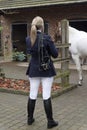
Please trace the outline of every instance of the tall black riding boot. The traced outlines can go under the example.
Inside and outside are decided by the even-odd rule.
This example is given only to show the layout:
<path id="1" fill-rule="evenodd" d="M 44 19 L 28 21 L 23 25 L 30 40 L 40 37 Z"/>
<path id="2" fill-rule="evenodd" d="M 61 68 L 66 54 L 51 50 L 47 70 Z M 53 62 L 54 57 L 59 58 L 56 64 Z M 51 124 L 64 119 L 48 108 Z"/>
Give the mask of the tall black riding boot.
<path id="1" fill-rule="evenodd" d="M 44 100 L 44 107 L 46 114 L 48 122 L 47 125 L 48 130 L 49 129 L 57 126 L 58 124 L 58 122 L 54 121 L 53 117 L 52 108 L 51 99 L 50 98 L 46 100 Z"/>
<path id="2" fill-rule="evenodd" d="M 29 97 L 27 107 L 28 118 L 27 123 L 28 125 L 32 125 L 33 121 L 34 123 L 33 113 L 34 115 L 35 104 L 36 100 L 30 99 Z"/>

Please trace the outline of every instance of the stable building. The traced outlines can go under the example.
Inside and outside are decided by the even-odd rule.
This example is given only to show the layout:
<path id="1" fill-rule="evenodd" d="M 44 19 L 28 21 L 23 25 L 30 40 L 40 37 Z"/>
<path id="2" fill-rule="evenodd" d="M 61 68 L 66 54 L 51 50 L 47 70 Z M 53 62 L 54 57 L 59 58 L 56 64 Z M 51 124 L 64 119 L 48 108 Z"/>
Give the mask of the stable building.
<path id="1" fill-rule="evenodd" d="M 87 31 L 87 0 L 43 0 L 45 1 L 41 0 L 0 0 L 0 40 L 0 60 L 7 61 L 12 61 L 12 55 L 14 47 L 16 47 L 18 52 L 23 51 L 26 55 L 26 44 L 25 39 L 29 34 L 30 30 L 31 22 L 34 17 L 38 15 L 42 17 L 43 17 L 45 24 L 45 33 L 46 33 L 50 34 L 53 39 L 55 31 L 56 30 L 56 26 L 57 22 L 63 19 L 65 19 L 69 20 L 70 25 L 77 28 L 78 29 L 82 30 Z"/>

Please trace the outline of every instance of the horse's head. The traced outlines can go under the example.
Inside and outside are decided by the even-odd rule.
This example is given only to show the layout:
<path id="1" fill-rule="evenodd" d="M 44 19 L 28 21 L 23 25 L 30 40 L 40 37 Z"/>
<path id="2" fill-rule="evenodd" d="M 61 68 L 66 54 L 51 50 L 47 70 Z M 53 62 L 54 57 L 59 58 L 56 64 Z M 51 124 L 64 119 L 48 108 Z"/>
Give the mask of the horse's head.
<path id="1" fill-rule="evenodd" d="M 61 42 L 61 22 L 57 22 L 56 24 L 56 28 L 55 31 L 56 29 L 54 36 L 54 42 Z"/>

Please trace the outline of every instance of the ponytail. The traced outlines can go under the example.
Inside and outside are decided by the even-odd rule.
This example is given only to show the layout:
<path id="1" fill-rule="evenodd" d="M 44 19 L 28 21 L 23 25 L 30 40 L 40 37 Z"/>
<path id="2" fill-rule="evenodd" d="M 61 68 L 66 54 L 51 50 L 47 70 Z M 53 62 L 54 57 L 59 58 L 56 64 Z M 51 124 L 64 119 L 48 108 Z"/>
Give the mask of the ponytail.
<path id="1" fill-rule="evenodd" d="M 30 36 L 31 40 L 31 45 L 33 46 L 36 40 L 37 34 L 37 29 L 35 25 L 32 25 L 31 28 Z"/>
<path id="2" fill-rule="evenodd" d="M 30 37 L 31 41 L 31 45 L 33 46 L 36 40 L 37 34 L 37 30 L 39 30 L 39 29 L 43 31 L 44 29 L 44 22 L 42 18 L 38 16 L 34 18 L 31 25 Z"/>

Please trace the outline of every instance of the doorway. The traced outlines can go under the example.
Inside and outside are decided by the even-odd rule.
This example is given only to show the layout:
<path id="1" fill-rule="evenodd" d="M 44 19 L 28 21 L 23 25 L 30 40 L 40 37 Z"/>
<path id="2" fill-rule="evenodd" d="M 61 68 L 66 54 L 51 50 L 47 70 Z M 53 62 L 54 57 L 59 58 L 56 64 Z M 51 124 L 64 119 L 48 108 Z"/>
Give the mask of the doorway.
<path id="1" fill-rule="evenodd" d="M 87 20 L 78 20 L 80 21 L 72 20 L 74 21 L 69 21 L 69 25 L 79 30 L 87 32 Z"/>
<path id="2" fill-rule="evenodd" d="M 14 23 L 16 24 L 12 24 L 12 41 L 13 49 L 17 48 L 15 49 L 19 52 L 24 51 L 22 52 L 26 54 L 26 43 L 25 39 L 27 36 L 27 24 L 22 23 L 24 24 L 20 23 Z"/>

